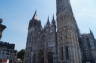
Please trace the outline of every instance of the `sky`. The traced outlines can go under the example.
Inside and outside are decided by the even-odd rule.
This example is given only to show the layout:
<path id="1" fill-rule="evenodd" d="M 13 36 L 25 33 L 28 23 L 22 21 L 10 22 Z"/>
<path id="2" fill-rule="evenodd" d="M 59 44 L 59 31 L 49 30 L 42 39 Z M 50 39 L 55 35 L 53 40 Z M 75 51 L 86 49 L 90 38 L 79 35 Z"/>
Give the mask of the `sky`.
<path id="1" fill-rule="evenodd" d="M 56 17 L 56 1 L 54 0 L 0 0 L 0 18 L 4 19 L 3 20 L 3 24 L 7 26 L 8 27 L 4 30 L 2 39 L 1 40 L 6 42 L 13 43 L 14 43 L 16 47 L 15 48 L 16 50 L 20 50 L 25 48 L 26 46 L 27 35 L 28 29 L 28 25 L 29 21 L 32 17 L 35 11 L 36 10 L 37 10 L 37 14 L 42 23 L 43 27 L 45 25 L 47 20 L 48 16 L 50 17 L 50 22 L 52 19 L 53 13 Z M 89 28 L 93 31 L 95 38 L 96 36 L 96 0 L 70 0 L 72 7 L 72 8 L 74 15 L 75 18 L 81 33 L 83 34 L 84 33 L 89 33 Z"/>

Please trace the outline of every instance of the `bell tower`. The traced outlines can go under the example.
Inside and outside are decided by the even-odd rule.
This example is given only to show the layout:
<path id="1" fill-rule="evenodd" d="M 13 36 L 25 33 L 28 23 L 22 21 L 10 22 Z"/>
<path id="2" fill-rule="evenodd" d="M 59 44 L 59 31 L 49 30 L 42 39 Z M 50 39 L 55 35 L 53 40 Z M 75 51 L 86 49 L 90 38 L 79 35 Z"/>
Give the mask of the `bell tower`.
<path id="1" fill-rule="evenodd" d="M 77 32 L 78 29 L 77 24 L 74 17 L 70 3 L 70 0 L 56 0 L 57 8 L 57 34 L 58 48 L 58 62 L 61 63 L 81 63 L 81 54 L 79 45 L 78 36 L 78 30 Z"/>

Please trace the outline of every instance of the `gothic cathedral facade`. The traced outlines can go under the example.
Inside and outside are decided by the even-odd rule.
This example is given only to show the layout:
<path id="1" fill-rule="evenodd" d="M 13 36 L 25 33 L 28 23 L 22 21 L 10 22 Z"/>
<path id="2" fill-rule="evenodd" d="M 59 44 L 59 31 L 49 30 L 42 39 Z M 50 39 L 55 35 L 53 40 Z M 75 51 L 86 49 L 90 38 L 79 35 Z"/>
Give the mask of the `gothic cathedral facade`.
<path id="1" fill-rule="evenodd" d="M 55 21 L 54 15 L 52 20 L 50 24 L 50 22 L 49 17 L 46 24 L 44 27 L 42 27 L 41 22 L 37 17 L 36 11 L 34 14 L 32 18 L 29 23 L 28 32 L 28 36 L 27 38 L 26 49 L 24 63 L 96 63 L 96 41 L 93 34 L 91 30 L 89 34 L 80 34 L 76 21 L 74 17 L 74 15 L 70 4 L 70 0 L 56 0 L 56 10 L 57 8 L 56 16 L 56 20 Z"/>

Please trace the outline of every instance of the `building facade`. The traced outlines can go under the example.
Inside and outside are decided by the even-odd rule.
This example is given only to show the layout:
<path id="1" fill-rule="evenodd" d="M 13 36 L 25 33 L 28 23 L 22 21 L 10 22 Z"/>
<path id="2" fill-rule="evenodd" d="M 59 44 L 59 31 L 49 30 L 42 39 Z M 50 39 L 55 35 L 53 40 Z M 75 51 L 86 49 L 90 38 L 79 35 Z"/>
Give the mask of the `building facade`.
<path id="1" fill-rule="evenodd" d="M 95 55 L 96 51 L 96 41 L 92 32 L 90 30 L 90 33 L 86 34 L 82 34 L 80 37 L 80 42 L 79 40 L 80 44 L 80 45 L 82 53 L 82 63 L 88 63 L 86 62 L 91 63 L 96 63 L 96 53 Z"/>
<path id="2" fill-rule="evenodd" d="M 7 63 L 5 62 L 9 61 L 9 63 L 16 63 L 17 56 L 16 55 L 16 50 L 14 50 L 15 44 L 8 44 L 10 43 L 0 41 L 0 63 L 5 63 L 3 62 Z"/>
<path id="3" fill-rule="evenodd" d="M 78 36 L 77 25 L 74 17 L 73 14 L 71 7 L 70 2 L 69 0 L 56 0 L 57 4 L 57 35 L 58 49 L 58 62 L 61 63 L 81 63 L 81 54 L 78 40 Z"/>
<path id="4" fill-rule="evenodd" d="M 57 61 L 57 48 L 55 47 L 57 47 L 56 32 L 56 25 L 54 17 L 53 18 L 52 22 L 50 24 L 49 17 L 46 24 L 43 29 L 42 25 L 41 27 L 41 23 L 40 20 L 37 19 L 36 16 L 37 18 L 36 11 L 33 17 L 30 21 L 28 31 L 28 35 L 26 48 L 25 63 L 54 63 L 52 62 L 56 63 Z"/>
<path id="5" fill-rule="evenodd" d="M 96 63 L 96 41 L 92 32 L 90 30 L 90 34 L 80 34 L 76 21 L 74 17 L 74 15 L 70 4 L 70 0 L 56 0 L 56 7 L 57 11 L 56 16 L 56 20 L 54 19 L 54 15 L 52 20 L 50 24 L 50 22 L 49 17 L 46 24 L 44 27 L 42 27 L 41 22 L 37 17 L 36 11 L 34 14 L 32 18 L 29 23 L 28 32 L 28 34 L 26 46 L 25 61 L 23 62 L 28 63 Z M 58 21 L 57 22 L 57 23 L 54 22 Z"/>

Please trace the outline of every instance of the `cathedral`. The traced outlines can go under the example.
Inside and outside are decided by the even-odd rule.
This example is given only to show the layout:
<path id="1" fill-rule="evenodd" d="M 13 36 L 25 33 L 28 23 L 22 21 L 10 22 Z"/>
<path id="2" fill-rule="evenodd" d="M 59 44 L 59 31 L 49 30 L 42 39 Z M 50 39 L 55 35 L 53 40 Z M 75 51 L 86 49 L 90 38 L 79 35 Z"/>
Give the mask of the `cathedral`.
<path id="1" fill-rule="evenodd" d="M 28 32 L 26 47 L 26 49 L 24 63 L 96 63 L 96 39 L 95 39 L 93 34 L 91 30 L 90 29 L 90 33 L 86 34 L 81 34 L 79 31 L 76 21 L 74 17 L 74 14 L 73 14 L 70 2 L 70 0 L 56 0 L 56 18 L 55 20 L 54 15 L 52 21 L 50 22 L 48 17 L 46 25 L 43 27 L 42 28 L 41 22 L 37 17 L 36 11 L 34 14 L 32 18 L 29 23 Z"/>

